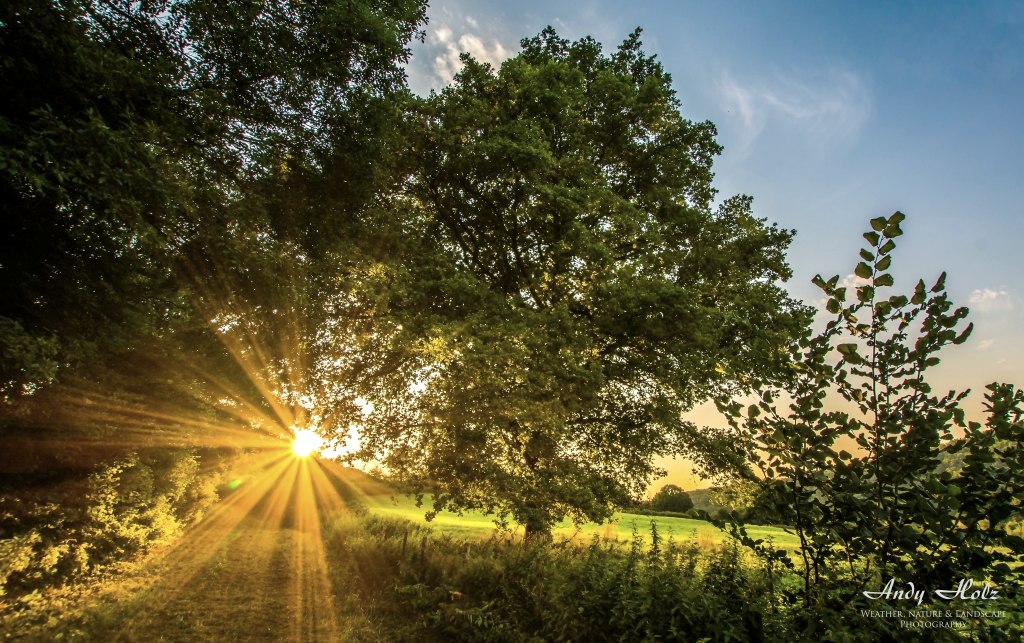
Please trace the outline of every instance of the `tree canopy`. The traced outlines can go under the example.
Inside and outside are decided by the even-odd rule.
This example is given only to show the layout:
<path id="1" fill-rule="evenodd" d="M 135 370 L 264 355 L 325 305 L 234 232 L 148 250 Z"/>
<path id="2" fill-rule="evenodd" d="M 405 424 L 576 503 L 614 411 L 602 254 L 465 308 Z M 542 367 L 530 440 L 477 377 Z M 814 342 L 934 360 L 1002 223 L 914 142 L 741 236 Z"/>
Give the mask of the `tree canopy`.
<path id="1" fill-rule="evenodd" d="M 671 484 L 666 484 L 652 498 L 650 504 L 652 509 L 663 511 L 679 512 L 680 513 L 685 512 L 693 508 L 694 504 L 688 493 L 677 485 Z"/>
<path id="2" fill-rule="evenodd" d="M 640 495 L 657 471 L 651 457 L 695 449 L 697 434 L 681 414 L 709 397 L 746 388 L 779 372 L 785 346 L 804 319 L 803 309 L 788 298 L 778 283 L 790 276 L 783 254 L 792 234 L 753 217 L 750 198 L 738 196 L 713 206 L 712 159 L 720 150 L 712 123 L 685 120 L 668 74 L 655 59 L 642 53 L 638 30 L 609 56 L 593 38 L 570 43 L 550 29 L 522 42 L 522 52 L 495 69 L 468 56 L 451 86 L 417 103 L 410 151 L 412 171 L 399 201 L 416 244 L 394 274 L 408 285 L 388 303 L 394 321 L 387 348 L 394 366 L 380 373 L 367 395 L 375 405 L 363 433 L 367 452 L 415 487 L 435 489 L 435 508 L 482 508 L 510 516 L 538 535 L 567 515 L 577 520 L 601 520 L 614 505 Z"/>
<path id="3" fill-rule="evenodd" d="M 53 380 L 61 368 L 84 366 L 168 332 L 193 312 L 194 285 L 204 289 L 234 265 L 236 297 L 246 291 L 245 279 L 259 271 L 258 251 L 279 242 L 321 247 L 344 233 L 344 221 L 357 216 L 379 187 L 393 137 L 389 133 L 405 87 L 405 47 L 424 18 L 424 5 L 417 0 L 378 3 L 298 2 L 249 2 L 227 5 L 197 0 L 163 3 L 16 0 L 0 8 L 0 81 L 7 90 L 0 106 L 0 229 L 4 249 L 0 285 L 0 390 L 8 397 Z M 326 194 L 320 208 L 273 209 L 257 199 L 259 182 L 281 173 L 284 162 Z M 225 255 L 247 243 L 251 249 L 244 267 Z"/>

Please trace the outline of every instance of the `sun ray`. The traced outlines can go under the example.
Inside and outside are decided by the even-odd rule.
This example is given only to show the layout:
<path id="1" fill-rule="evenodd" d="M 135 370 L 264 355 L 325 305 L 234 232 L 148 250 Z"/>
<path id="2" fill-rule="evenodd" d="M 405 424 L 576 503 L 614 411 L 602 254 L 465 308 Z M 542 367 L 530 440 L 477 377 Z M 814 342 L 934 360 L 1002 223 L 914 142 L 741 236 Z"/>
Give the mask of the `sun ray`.
<path id="1" fill-rule="evenodd" d="M 292 578 L 292 589 L 294 616 L 292 624 L 292 640 L 336 640 L 338 632 L 337 616 L 333 605 L 330 576 L 328 572 L 319 508 L 313 487 L 311 473 L 318 465 L 302 458 L 299 462 L 300 472 L 294 506 L 296 514 L 296 545 L 293 556 L 295 567 L 295 573 Z"/>
<path id="2" fill-rule="evenodd" d="M 217 342 L 194 348 L 158 348 L 166 360 L 149 371 L 137 369 L 126 359 L 123 379 L 107 390 L 87 383 L 53 386 L 43 391 L 51 412 L 26 418 L 19 430 L 46 436 L 39 444 L 62 453 L 89 454 L 82 462 L 81 473 L 128 455 L 156 459 L 165 448 L 199 450 L 198 467 L 207 477 L 223 475 L 226 462 L 231 468 L 224 494 L 203 519 L 185 530 L 174 545 L 154 552 L 152 562 L 160 572 L 140 583 L 151 609 L 125 625 L 120 638 L 127 638 L 195 606 L 212 587 L 213 579 L 232 589 L 259 580 L 257 587 L 287 589 L 252 597 L 281 615 L 267 625 L 283 635 L 289 630 L 295 639 L 338 640 L 339 628 L 324 532 L 334 519 L 347 514 L 365 492 L 341 466 L 312 455 L 322 447 L 322 439 L 310 427 L 318 426 L 327 433 L 349 423 L 344 414 L 335 418 L 321 408 L 337 401 L 323 395 L 327 382 L 310 382 L 316 362 L 309 346 L 309 323 L 296 307 L 246 303 L 226 271 L 218 270 L 214 258 L 209 271 L 188 267 L 183 275 L 192 287 L 194 309 L 209 326 Z M 190 625 L 195 639 L 237 638 L 237 633 L 222 638 L 201 612 Z M 289 265 L 282 275 L 284 287 L 297 288 L 300 269 Z M 151 391 L 152 382 L 168 382 L 168 389 Z M 144 375 L 135 382 L 134 371 Z"/>
<path id="3" fill-rule="evenodd" d="M 226 276 L 230 272 L 226 270 L 215 270 L 211 273 L 189 263 L 186 267 L 186 278 L 197 291 L 192 301 L 196 309 L 208 322 L 212 331 L 237 365 L 242 373 L 269 405 L 281 426 L 292 426 L 295 422 L 295 414 L 280 401 L 274 391 L 278 386 L 270 386 L 265 378 L 276 371 L 272 359 L 268 358 L 269 352 L 244 324 L 240 325 L 241 337 L 235 330 L 218 327 L 218 320 L 227 317 L 242 317 L 255 311 L 238 311 L 237 298 L 230 295 L 235 289 L 234 284 L 228 283 Z M 295 354 L 280 352 L 282 356 Z M 219 283 L 220 288 L 215 288 L 214 283 Z"/>
<path id="4" fill-rule="evenodd" d="M 266 426 L 253 423 L 225 422 L 195 411 L 177 410 L 158 405 L 151 401 L 118 399 L 101 392 L 63 386 L 54 388 L 46 392 L 46 404 L 57 411 L 17 419 L 22 430 L 34 428 L 46 431 L 46 444 L 50 450 L 59 451 L 62 442 L 76 441 L 80 444 L 103 444 L 128 448 L 161 446 L 184 447 L 210 447 L 267 448 L 285 438 L 284 430 L 268 431 Z M 6 438 L 17 434 L 9 432 Z"/>
<path id="5" fill-rule="evenodd" d="M 150 591 L 155 599 L 150 602 L 157 606 L 170 604 L 202 570 L 204 566 L 223 547 L 240 523 L 251 515 L 255 508 L 275 486 L 278 479 L 284 474 L 291 462 L 284 455 L 268 456 L 261 463 L 270 467 L 252 484 L 243 486 L 220 503 L 198 524 L 186 533 L 166 554 L 159 564 L 168 572 L 155 579 Z M 144 617 L 125 625 L 145 631 L 146 625 Z"/>
<path id="6" fill-rule="evenodd" d="M 325 464 L 320 460 L 311 460 L 308 469 L 313 485 L 313 489 L 316 500 L 318 506 L 323 508 L 324 513 L 330 515 L 347 513 L 349 509 L 348 505 L 328 479 L 324 472 Z"/>
<path id="7" fill-rule="evenodd" d="M 154 623 L 158 622 L 181 601 L 185 610 L 196 599 L 194 583 L 207 572 L 211 560 L 233 547 L 241 549 L 237 552 L 248 570 L 261 570 L 267 557 L 275 548 L 274 540 L 282 527 L 288 496 L 283 490 L 295 476 L 297 468 L 294 460 L 283 449 L 274 454 L 267 454 L 254 464 L 264 468 L 255 474 L 251 482 L 243 485 L 219 504 L 206 518 L 184 535 L 177 545 L 173 547 L 159 564 L 166 572 L 157 577 L 149 590 L 148 603 L 153 608 L 126 625 L 123 634 L 129 638 L 128 630 L 144 632 Z M 244 523 L 252 524 L 252 528 L 241 529 Z"/>

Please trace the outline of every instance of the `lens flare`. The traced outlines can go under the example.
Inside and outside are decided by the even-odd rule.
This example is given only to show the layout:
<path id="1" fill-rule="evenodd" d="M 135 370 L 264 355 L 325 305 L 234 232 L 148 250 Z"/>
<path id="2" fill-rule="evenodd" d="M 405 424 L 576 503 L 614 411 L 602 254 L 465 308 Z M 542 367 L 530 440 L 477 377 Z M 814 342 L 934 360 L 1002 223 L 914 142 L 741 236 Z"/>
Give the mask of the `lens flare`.
<path id="1" fill-rule="evenodd" d="M 295 431 L 295 438 L 292 445 L 292 449 L 295 455 L 299 457 L 307 457 L 321 447 L 322 443 L 322 439 L 318 434 L 311 430 L 307 429 L 300 429 Z"/>

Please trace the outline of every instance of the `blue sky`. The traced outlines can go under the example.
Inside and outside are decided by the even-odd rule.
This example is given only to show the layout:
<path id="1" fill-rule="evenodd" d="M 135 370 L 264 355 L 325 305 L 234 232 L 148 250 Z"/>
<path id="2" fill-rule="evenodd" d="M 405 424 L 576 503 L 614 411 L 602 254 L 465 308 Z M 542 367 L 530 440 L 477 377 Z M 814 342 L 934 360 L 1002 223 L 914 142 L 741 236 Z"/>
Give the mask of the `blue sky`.
<path id="1" fill-rule="evenodd" d="M 918 2 L 641 2 L 572 2 L 523 0 L 513 3 L 440 0 L 431 3 L 425 43 L 415 45 L 409 69 L 410 84 L 419 94 L 445 85 L 457 68 L 459 50 L 494 63 L 518 52 L 518 41 L 552 24 L 565 38 L 592 35 L 611 50 L 636 26 L 644 28 L 645 51 L 655 54 L 672 75 L 686 118 L 715 122 L 724 151 L 716 163 L 716 184 L 721 198 L 742 192 L 753 196 L 757 215 L 798 231 L 789 255 L 795 276 L 788 286 L 793 295 L 811 304 L 820 296 L 809 282 L 814 273 L 850 275 L 868 218 L 902 210 L 908 217 L 894 263 L 897 286 L 909 289 L 919 276 L 929 282 L 945 269 L 953 301 L 971 308 L 975 331 L 969 343 L 948 351 L 934 381 L 937 386 L 975 389 L 969 411 L 981 409 L 980 389 L 993 379 L 1024 385 L 1024 289 L 1020 286 L 1024 267 L 1024 153 L 1024 3 Z"/>

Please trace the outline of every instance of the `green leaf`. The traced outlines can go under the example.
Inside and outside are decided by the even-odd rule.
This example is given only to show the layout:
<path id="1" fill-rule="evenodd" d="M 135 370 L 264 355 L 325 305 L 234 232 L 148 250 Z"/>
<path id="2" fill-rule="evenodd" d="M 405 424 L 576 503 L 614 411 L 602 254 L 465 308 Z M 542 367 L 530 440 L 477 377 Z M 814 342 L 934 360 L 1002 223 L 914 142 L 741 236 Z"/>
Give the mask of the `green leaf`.
<path id="1" fill-rule="evenodd" d="M 918 306 L 924 303 L 926 296 L 924 281 L 920 280 L 915 286 L 914 293 L 910 301 L 913 305 Z"/>
<path id="2" fill-rule="evenodd" d="M 857 352 L 857 344 L 853 343 L 844 343 L 837 345 L 836 350 L 841 354 L 845 356 Z"/>
<path id="3" fill-rule="evenodd" d="M 959 345 L 964 343 L 968 338 L 971 334 L 973 330 L 973 322 L 968 324 L 964 331 L 951 342 L 955 345 Z"/>
<path id="4" fill-rule="evenodd" d="M 876 232 L 866 232 L 863 236 L 871 245 L 873 247 L 877 247 L 880 241 L 880 235 Z"/>
<path id="5" fill-rule="evenodd" d="M 895 242 L 891 239 L 890 239 L 879 248 L 879 253 L 884 255 L 890 253 L 896 246 Z"/>
<path id="6" fill-rule="evenodd" d="M 941 291 L 945 289 L 946 271 L 942 272 L 937 280 L 931 289 L 931 292 L 936 293 Z"/>
<path id="7" fill-rule="evenodd" d="M 875 255 L 869 251 L 865 249 L 860 249 L 860 255 L 863 260 L 869 262 L 874 260 Z"/>
<path id="8" fill-rule="evenodd" d="M 894 280 L 891 274 L 885 273 L 875 278 L 873 283 L 877 287 L 893 286 Z"/>
<path id="9" fill-rule="evenodd" d="M 871 229 L 877 232 L 881 232 L 887 225 L 887 221 L 885 217 L 878 217 L 870 220 Z"/>
<path id="10" fill-rule="evenodd" d="M 892 262 L 891 256 L 886 255 L 875 264 L 875 269 L 881 271 L 888 270 Z"/>
<path id="11" fill-rule="evenodd" d="M 889 218 L 887 223 L 891 225 L 902 223 L 906 219 L 906 215 L 899 211 L 895 211 Z"/>
<path id="12" fill-rule="evenodd" d="M 867 279 L 871 277 L 873 273 L 872 269 L 867 263 L 863 262 L 859 262 L 855 268 L 854 274 L 859 277 Z"/>

